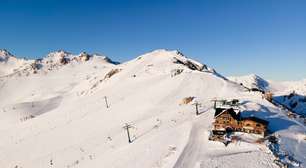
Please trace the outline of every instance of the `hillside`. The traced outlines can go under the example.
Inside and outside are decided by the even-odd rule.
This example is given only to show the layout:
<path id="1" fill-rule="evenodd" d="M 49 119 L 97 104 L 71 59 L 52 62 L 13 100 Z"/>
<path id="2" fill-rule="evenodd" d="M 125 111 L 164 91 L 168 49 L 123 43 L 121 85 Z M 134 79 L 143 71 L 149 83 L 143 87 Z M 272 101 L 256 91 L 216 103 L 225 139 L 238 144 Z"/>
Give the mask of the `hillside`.
<path id="1" fill-rule="evenodd" d="M 2 76 L 16 72 L 19 69 L 24 69 L 29 63 L 30 65 L 30 61 L 28 61 L 24 59 L 19 59 L 14 56 L 9 52 L 6 50 L 1 50 L 0 48 L 0 76 Z"/>
<path id="2" fill-rule="evenodd" d="M 247 76 L 233 77 L 229 77 L 227 78 L 238 83 L 242 83 L 245 86 L 252 88 L 257 88 L 261 90 L 273 92 L 274 96 L 274 100 L 285 106 L 291 110 L 299 114 L 306 116 L 306 80 L 297 81 L 293 81 L 277 82 L 269 80 L 266 80 L 256 75 L 245 75 Z"/>
<path id="3" fill-rule="evenodd" d="M 55 52 L 42 59 L 35 61 L 23 62 L 27 65 L 34 63 L 39 66 L 35 69 L 9 65 L 5 60 L 4 65 L 0 67 L 3 74 L 0 80 L 0 167 L 7 168 L 42 168 L 46 167 L 71 168 L 77 167 L 92 168 L 160 168 L 245 167 L 245 163 L 254 168 L 271 167 L 278 167 L 273 161 L 275 158 L 266 145 L 241 141 L 225 147 L 223 143 L 207 141 L 214 115 L 212 99 L 238 99 L 242 102 L 241 109 L 256 116 L 266 119 L 270 122 L 269 129 L 280 138 L 280 148 L 298 161 L 302 167 L 306 167 L 306 155 L 305 126 L 297 121 L 288 118 L 283 110 L 262 99 L 260 94 L 247 92 L 239 84 L 229 81 L 207 65 L 198 62 L 188 58 L 178 51 L 156 50 L 140 56 L 130 61 L 119 64 L 104 56 L 81 54 L 75 55 L 62 51 Z M 126 132 L 123 128 L 127 122 L 132 125 L 131 131 L 132 143 L 128 143 Z M 182 99 L 190 96 L 196 98 L 190 104 L 182 104 Z M 194 102 L 199 102 L 201 115 L 196 116 Z M 17 68 L 18 73 L 10 71 Z"/>
<path id="4" fill-rule="evenodd" d="M 259 76 L 254 74 L 249 75 L 236 77 L 227 77 L 228 79 L 244 86 L 250 89 L 257 89 L 265 91 L 270 89 L 270 85 L 268 81 L 265 80 Z"/>

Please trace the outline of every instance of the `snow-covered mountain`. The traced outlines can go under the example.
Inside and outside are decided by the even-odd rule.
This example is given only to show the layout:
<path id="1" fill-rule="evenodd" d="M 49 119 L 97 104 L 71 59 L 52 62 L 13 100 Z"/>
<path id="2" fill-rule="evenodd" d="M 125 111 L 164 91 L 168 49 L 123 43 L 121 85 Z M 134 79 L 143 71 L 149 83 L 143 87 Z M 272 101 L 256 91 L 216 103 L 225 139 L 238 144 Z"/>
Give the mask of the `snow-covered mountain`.
<path id="1" fill-rule="evenodd" d="M 269 82 L 257 75 L 253 74 L 249 75 L 236 77 L 228 77 L 228 79 L 244 86 L 250 89 L 257 89 L 265 91 L 270 89 L 270 87 Z"/>
<path id="2" fill-rule="evenodd" d="M 274 96 L 274 100 L 284 105 L 293 111 L 300 114 L 305 115 L 306 115 L 306 80 L 296 81 L 291 81 L 279 82 L 268 80 L 266 80 L 262 78 L 257 75 L 252 74 L 252 75 L 241 76 L 235 77 L 228 77 L 228 80 L 229 79 L 250 88 L 257 88 L 261 90 L 273 92 Z"/>
<path id="3" fill-rule="evenodd" d="M 61 50 L 54 52 L 49 53 L 46 57 L 40 59 L 32 60 L 21 59 L 17 58 L 6 50 L 0 50 L 0 63 L 2 64 L 0 67 L 0 76 L 27 76 L 31 74 L 42 73 L 47 73 L 53 70 L 61 68 L 65 66 L 74 66 L 83 62 L 88 62 L 86 61 L 95 62 L 102 62 L 114 64 L 118 64 L 118 62 L 115 62 L 105 56 L 97 54 L 90 54 L 83 52 L 77 55 L 74 55 L 68 52 Z"/>
<path id="4" fill-rule="evenodd" d="M 299 114 L 306 116 L 306 80 L 300 80 L 302 81 L 283 82 L 279 83 L 277 88 L 273 89 L 275 90 L 275 100 L 281 103 L 293 111 Z"/>
<path id="5" fill-rule="evenodd" d="M 19 59 L 12 55 L 11 53 L 4 49 L 0 49 L 0 76 L 1 76 L 14 73 L 15 72 L 19 70 L 17 69 L 22 69 L 26 67 L 30 62 L 24 59 Z"/>
<path id="6" fill-rule="evenodd" d="M 298 161 L 302 167 L 306 167 L 306 154 L 305 126 L 298 121 L 288 118 L 283 110 L 262 99 L 261 95 L 248 92 L 240 85 L 230 81 L 208 66 L 188 58 L 178 51 L 156 50 L 137 57 L 130 61 L 119 64 L 106 57 L 83 53 L 75 55 L 62 51 L 58 51 L 50 54 L 46 57 L 38 60 L 24 60 L 24 64 L 33 68 L 28 68 L 17 66 L 13 68 L 4 60 L 0 67 L 3 74 L 0 78 L 0 167 L 7 168 L 30 168 L 59 167 L 72 168 L 76 167 L 105 168 L 172 168 L 229 167 L 245 167 L 246 163 L 251 167 L 278 167 L 273 161 L 275 157 L 265 145 L 243 141 L 230 144 L 226 147 L 220 142 L 207 141 L 214 115 L 212 99 L 239 99 L 241 103 L 241 110 L 269 121 L 269 130 L 280 138 L 280 151 L 284 151 Z M 128 143 L 126 130 L 122 128 L 127 124 L 131 124 L 130 133 L 133 143 Z M 196 116 L 194 102 L 200 103 L 199 109 L 201 115 Z M 185 104 L 181 101 L 187 97 L 195 97 L 191 103 Z M 8 70 L 17 68 L 18 73 Z"/>

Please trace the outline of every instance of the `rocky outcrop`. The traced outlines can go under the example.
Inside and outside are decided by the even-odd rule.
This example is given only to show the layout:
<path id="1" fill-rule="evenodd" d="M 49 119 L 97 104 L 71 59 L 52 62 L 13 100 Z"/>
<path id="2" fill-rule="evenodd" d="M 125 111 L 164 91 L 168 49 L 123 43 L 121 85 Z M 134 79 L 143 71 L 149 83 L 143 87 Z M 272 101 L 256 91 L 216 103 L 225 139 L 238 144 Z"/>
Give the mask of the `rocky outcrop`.
<path id="1" fill-rule="evenodd" d="M 104 78 L 104 80 L 107 79 L 111 78 L 111 77 L 121 71 L 121 69 L 113 69 L 107 73 Z"/>
<path id="2" fill-rule="evenodd" d="M 79 57 L 80 59 L 80 61 L 88 61 L 89 60 L 91 56 L 85 52 L 82 52 Z"/>
<path id="3" fill-rule="evenodd" d="M 171 77 L 177 76 L 178 75 L 182 73 L 183 71 L 183 69 L 173 69 L 171 72 Z"/>
<path id="4" fill-rule="evenodd" d="M 193 101 L 195 97 L 186 97 L 184 98 L 183 98 L 179 104 L 180 105 L 188 104 Z"/>
<path id="5" fill-rule="evenodd" d="M 208 68 L 207 67 L 207 66 L 203 64 L 197 62 L 186 58 L 179 58 L 175 57 L 172 59 L 174 59 L 173 63 L 180 64 L 187 66 L 189 69 L 194 70 L 201 71 Z"/>

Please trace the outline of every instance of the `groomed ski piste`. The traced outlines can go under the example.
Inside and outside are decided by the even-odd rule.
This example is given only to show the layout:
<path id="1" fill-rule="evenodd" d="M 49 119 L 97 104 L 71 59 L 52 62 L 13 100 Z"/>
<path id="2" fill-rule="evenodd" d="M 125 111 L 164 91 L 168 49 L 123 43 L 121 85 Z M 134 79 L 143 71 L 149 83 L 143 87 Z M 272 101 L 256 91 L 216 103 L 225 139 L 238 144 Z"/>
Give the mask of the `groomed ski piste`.
<path id="1" fill-rule="evenodd" d="M 48 67 L 43 60 L 40 68 L 34 73 L 24 68 L 30 60 L 26 60 L 22 63 L 18 62 L 18 66 L 11 62 L 17 70 L 13 71 L 5 61 L 0 62 L 0 168 L 7 168 L 178 168 L 243 168 L 247 167 L 256 168 L 276 168 L 275 157 L 265 143 L 254 143 L 246 142 L 230 143 L 227 147 L 221 142 L 209 141 L 208 137 L 214 117 L 213 99 L 240 99 L 242 110 L 269 121 L 269 128 L 273 134 L 279 137 L 279 148 L 295 159 L 298 164 L 290 164 L 294 167 L 306 167 L 306 152 L 305 127 L 302 123 L 287 117 L 284 111 L 262 98 L 260 93 L 248 92 L 238 84 L 229 80 L 205 65 L 187 58 L 178 51 L 156 50 L 124 63 L 117 64 L 101 56 L 93 56 L 87 61 L 73 61 L 64 65 L 56 64 Z M 130 132 L 132 143 L 128 142 L 126 130 L 122 127 L 127 123 L 131 125 Z M 185 104 L 181 103 L 182 99 L 190 96 L 195 97 L 192 103 Z M 200 103 L 200 115 L 196 115 L 194 102 Z M 53 53 L 53 57 L 58 55 Z"/>

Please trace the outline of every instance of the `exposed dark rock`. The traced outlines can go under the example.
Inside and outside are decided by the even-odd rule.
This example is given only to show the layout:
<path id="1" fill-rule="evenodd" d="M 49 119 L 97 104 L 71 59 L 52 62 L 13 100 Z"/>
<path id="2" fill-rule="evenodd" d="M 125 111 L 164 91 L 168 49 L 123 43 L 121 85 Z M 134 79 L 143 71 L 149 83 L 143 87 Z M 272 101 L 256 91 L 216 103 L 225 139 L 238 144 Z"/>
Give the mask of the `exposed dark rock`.
<path id="1" fill-rule="evenodd" d="M 186 59 L 187 60 L 181 60 L 175 57 L 174 58 L 174 63 L 179 64 L 181 64 L 186 66 L 190 69 L 193 70 L 202 71 L 203 69 L 207 69 L 206 65 L 200 64 L 196 64 L 192 62 L 191 61 Z"/>

